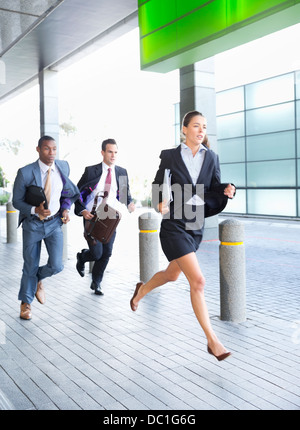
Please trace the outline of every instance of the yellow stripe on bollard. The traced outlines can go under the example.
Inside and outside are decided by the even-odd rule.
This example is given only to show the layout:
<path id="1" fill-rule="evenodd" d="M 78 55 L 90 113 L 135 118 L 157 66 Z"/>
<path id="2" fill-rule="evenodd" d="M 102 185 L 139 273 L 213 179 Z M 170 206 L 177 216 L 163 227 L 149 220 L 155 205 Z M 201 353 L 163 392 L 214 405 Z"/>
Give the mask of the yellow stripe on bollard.
<path id="1" fill-rule="evenodd" d="M 140 233 L 154 233 L 158 231 L 159 230 L 140 230 Z"/>
<path id="2" fill-rule="evenodd" d="M 16 213 L 16 211 L 6 211 L 6 213 Z"/>
<path id="3" fill-rule="evenodd" d="M 243 242 L 221 242 L 221 245 L 230 246 L 244 245 L 243 244 Z"/>

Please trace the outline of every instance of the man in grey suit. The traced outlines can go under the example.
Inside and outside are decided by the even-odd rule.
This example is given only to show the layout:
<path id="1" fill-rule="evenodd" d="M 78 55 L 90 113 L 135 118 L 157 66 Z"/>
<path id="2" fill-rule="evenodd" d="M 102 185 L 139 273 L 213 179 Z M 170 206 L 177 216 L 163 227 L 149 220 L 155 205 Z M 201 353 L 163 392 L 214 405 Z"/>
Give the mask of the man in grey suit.
<path id="1" fill-rule="evenodd" d="M 19 225 L 22 224 L 23 232 L 23 256 L 24 262 L 20 288 L 18 297 L 21 302 L 20 318 L 27 320 L 32 319 L 31 304 L 35 296 L 40 303 L 45 303 L 45 293 L 42 280 L 62 271 L 63 237 L 61 226 L 69 222 L 69 210 L 72 204 L 79 196 L 78 187 L 69 180 L 69 164 L 65 161 L 55 160 L 57 147 L 54 139 L 49 136 L 44 136 L 39 139 L 37 150 L 39 157 L 37 161 L 19 169 L 13 186 L 13 206 L 19 210 Z M 26 193 L 31 185 L 44 187 L 48 202 L 42 202 L 37 206 L 27 203 Z M 44 240 L 48 254 L 47 264 L 39 267 L 42 240 Z"/>

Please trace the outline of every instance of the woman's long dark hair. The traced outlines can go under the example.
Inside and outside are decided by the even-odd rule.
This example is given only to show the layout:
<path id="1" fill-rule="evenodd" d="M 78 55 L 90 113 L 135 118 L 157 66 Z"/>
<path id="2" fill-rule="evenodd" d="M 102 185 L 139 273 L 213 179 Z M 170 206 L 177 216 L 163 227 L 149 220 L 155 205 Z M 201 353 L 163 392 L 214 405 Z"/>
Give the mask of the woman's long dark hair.
<path id="1" fill-rule="evenodd" d="M 192 119 L 193 117 L 198 116 L 205 118 L 205 116 L 201 113 L 197 111 L 191 111 L 185 114 L 182 123 L 182 130 L 183 128 L 183 127 L 187 127 Z M 202 143 L 204 145 L 208 148 L 210 148 L 210 146 L 207 135 L 205 135 L 205 137 Z"/>

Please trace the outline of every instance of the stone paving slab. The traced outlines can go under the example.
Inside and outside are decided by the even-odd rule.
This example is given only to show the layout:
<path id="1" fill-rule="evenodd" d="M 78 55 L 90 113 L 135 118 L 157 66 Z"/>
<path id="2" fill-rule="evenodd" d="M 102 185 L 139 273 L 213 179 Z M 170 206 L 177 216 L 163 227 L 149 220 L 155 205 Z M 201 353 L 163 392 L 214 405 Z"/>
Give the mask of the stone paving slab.
<path id="1" fill-rule="evenodd" d="M 247 320 L 240 324 L 220 321 L 218 240 L 203 242 L 197 255 L 206 279 L 206 298 L 213 325 L 219 337 L 234 354 L 227 360 L 220 363 L 206 352 L 206 341 L 191 308 L 188 284 L 184 277 L 157 290 L 143 300 L 135 314 L 130 310 L 129 301 L 139 277 L 138 236 L 138 212 L 124 217 L 119 227 L 113 254 L 103 281 L 104 296 L 96 296 L 89 287 L 91 280 L 87 267 L 85 278 L 80 278 L 75 269 L 76 253 L 85 246 L 80 218 L 73 216 L 67 230 L 68 242 L 68 255 L 63 272 L 45 282 L 46 302 L 43 306 L 36 301 L 32 305 L 33 317 L 30 322 L 19 319 L 19 304 L 17 297 L 22 268 L 21 231 L 18 231 L 18 243 L 6 244 L 5 213 L 2 206 L 0 216 L 0 409 L 29 410 L 97 410 L 101 411 L 168 410 L 188 411 L 197 410 L 300 410 L 300 291 L 299 287 L 300 223 L 296 221 L 268 220 L 240 218 L 245 228 L 247 300 Z M 166 266 L 166 258 L 160 253 L 160 268 Z"/>

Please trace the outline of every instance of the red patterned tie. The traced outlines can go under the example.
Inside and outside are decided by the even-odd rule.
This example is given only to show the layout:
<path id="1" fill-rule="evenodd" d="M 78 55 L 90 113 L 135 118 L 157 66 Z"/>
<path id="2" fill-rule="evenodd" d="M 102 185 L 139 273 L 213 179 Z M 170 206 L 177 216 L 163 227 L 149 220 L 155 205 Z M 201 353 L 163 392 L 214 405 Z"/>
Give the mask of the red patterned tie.
<path id="1" fill-rule="evenodd" d="M 111 186 L 111 168 L 108 168 L 108 171 L 107 176 L 105 182 L 104 193 L 104 197 L 107 197 L 109 193 Z"/>

